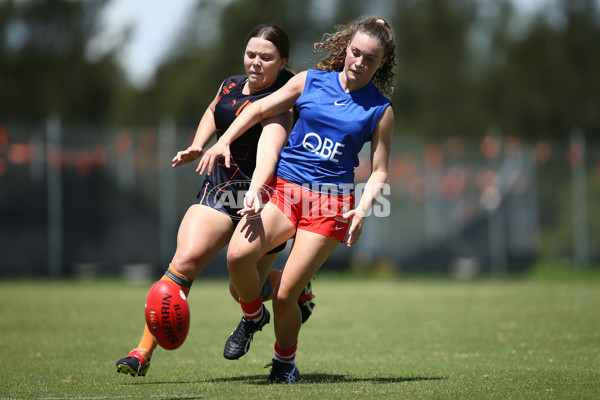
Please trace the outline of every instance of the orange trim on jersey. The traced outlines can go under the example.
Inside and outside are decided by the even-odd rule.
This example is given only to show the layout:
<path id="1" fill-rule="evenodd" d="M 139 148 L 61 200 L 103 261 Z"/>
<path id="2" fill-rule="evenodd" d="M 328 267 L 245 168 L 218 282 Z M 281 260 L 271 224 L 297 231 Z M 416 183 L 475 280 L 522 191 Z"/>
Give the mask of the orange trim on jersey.
<path id="1" fill-rule="evenodd" d="M 225 191 L 225 187 L 230 184 L 233 180 L 234 176 L 236 175 L 239 170 L 239 166 L 231 176 L 229 180 L 225 184 L 221 184 L 215 188 L 221 192 L 223 192 Z M 223 164 L 218 164 L 223 166 L 225 165 Z M 222 186 L 223 188 L 220 187 Z"/>
<path id="2" fill-rule="evenodd" d="M 236 113 L 234 114 L 237 116 L 241 113 L 244 108 L 250 104 L 251 104 L 250 100 L 246 100 L 238 109 Z"/>
<path id="3" fill-rule="evenodd" d="M 244 147 L 245 145 L 248 149 L 247 153 L 242 157 L 231 157 L 233 161 L 238 160 L 245 160 L 251 153 L 253 147 L 247 144 L 243 144 Z M 225 187 L 230 183 L 232 182 L 237 173 L 240 169 L 237 163 L 233 162 L 229 165 L 233 166 L 237 166 L 237 168 L 226 183 L 225 183 L 224 187 Z M 224 167 L 225 167 L 225 163 L 224 162 L 222 163 L 218 163 L 219 166 Z M 219 191 L 223 192 L 224 190 L 225 189 L 217 188 Z"/>

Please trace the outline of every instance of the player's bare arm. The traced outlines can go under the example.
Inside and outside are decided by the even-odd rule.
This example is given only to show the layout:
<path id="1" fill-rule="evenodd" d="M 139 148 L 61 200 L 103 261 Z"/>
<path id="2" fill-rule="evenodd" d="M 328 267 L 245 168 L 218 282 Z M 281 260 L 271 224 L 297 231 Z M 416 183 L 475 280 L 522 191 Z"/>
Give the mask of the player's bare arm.
<path id="1" fill-rule="evenodd" d="M 237 213 L 242 216 L 252 212 L 257 214 L 261 207 L 260 192 L 269 181 L 274 174 L 280 153 L 286 143 L 293 124 L 293 111 L 288 111 L 287 113 L 281 114 L 263 121 L 263 130 L 257 146 L 256 166 L 252 176 L 252 180 L 249 189 L 246 193 L 244 200 L 244 208 Z"/>
<path id="2" fill-rule="evenodd" d="M 207 108 L 200 121 L 195 134 L 192 144 L 185 150 L 178 152 L 172 161 L 172 167 L 177 167 L 184 164 L 192 162 L 202 156 L 204 147 L 207 145 L 214 136 L 216 132 L 214 113 L 215 108 L 222 85 L 221 85 L 215 97 Z"/>
<path id="3" fill-rule="evenodd" d="M 218 157 L 224 157 L 226 167 L 230 168 L 230 144 L 249 128 L 259 122 L 287 112 L 291 109 L 302 92 L 306 78 L 306 72 L 302 72 L 294 76 L 280 89 L 266 97 L 253 103 L 244 109 L 218 141 L 215 145 L 205 152 L 200 161 L 197 171 L 202 174 L 206 171 L 211 172 L 215 162 Z"/>
<path id="4" fill-rule="evenodd" d="M 362 229 L 362 223 L 377 198 L 382 193 L 383 185 L 387 182 L 389 160 L 391 148 L 391 138 L 393 130 L 393 111 L 391 107 L 387 107 L 376 126 L 372 137 L 371 152 L 371 174 L 365 185 L 365 189 L 357 206 L 352 210 L 344 215 L 344 218 L 351 218 L 351 224 L 348 233 L 347 246 L 350 247 L 359 239 Z"/>

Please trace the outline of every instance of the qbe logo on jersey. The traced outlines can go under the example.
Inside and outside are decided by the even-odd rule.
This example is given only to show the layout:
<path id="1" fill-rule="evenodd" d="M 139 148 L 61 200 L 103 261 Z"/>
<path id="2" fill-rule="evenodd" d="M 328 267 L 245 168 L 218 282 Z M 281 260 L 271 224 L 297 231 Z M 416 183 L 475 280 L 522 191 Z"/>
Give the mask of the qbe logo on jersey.
<path id="1" fill-rule="evenodd" d="M 335 142 L 328 138 L 322 139 L 317 133 L 311 132 L 306 134 L 303 140 L 302 145 L 305 149 L 320 156 L 320 157 L 337 163 L 339 160 L 338 156 L 342 155 L 341 149 L 346 146 L 339 142 Z"/>

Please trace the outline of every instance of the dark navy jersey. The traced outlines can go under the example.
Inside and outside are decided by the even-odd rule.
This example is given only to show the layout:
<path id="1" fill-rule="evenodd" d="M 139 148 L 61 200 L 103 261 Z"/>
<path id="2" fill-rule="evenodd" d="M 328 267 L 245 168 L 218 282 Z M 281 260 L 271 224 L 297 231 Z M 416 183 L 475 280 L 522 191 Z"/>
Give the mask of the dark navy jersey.
<path id="1" fill-rule="evenodd" d="M 257 123 L 238 138 L 230 145 L 231 157 L 231 167 L 226 169 L 223 157 L 218 159 L 211 174 L 207 178 L 214 187 L 220 187 L 236 180 L 235 190 L 246 189 L 250 182 L 256 163 L 256 156 L 257 146 L 262 130 L 262 123 Z M 214 115 L 217 132 L 217 139 L 221 137 L 238 115 L 251 103 L 264 97 L 283 86 L 284 82 L 279 78 L 271 87 L 257 93 L 246 95 L 241 92 L 247 80 L 247 75 L 238 75 L 227 78 L 224 82 L 214 111 Z M 245 182 L 246 186 L 241 181 Z"/>
<path id="2" fill-rule="evenodd" d="M 313 187 L 344 191 L 353 190 L 354 170 L 359 164 L 358 155 L 365 142 L 370 141 L 374 130 L 383 112 L 391 103 L 371 82 L 363 88 L 346 93 L 339 82 L 339 70 L 333 72 L 309 69 L 307 75 L 303 92 L 295 103 L 300 116 L 289 137 L 289 144 L 283 149 L 277 171 L 279 177 L 298 184 L 309 184 Z"/>

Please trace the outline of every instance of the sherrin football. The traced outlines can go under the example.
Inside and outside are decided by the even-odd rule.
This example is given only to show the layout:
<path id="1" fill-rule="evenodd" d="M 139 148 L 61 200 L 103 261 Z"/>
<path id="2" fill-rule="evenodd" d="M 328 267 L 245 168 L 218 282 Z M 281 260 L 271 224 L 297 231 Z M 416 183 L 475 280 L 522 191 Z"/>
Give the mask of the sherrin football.
<path id="1" fill-rule="evenodd" d="M 190 316 L 189 307 L 186 296 L 178 285 L 173 282 L 165 280 L 160 280 L 153 285 L 148 294 L 145 306 L 145 317 L 147 325 L 151 333 L 160 346 L 168 350 L 174 350 L 181 346 L 187 337 L 190 323 Z"/>

